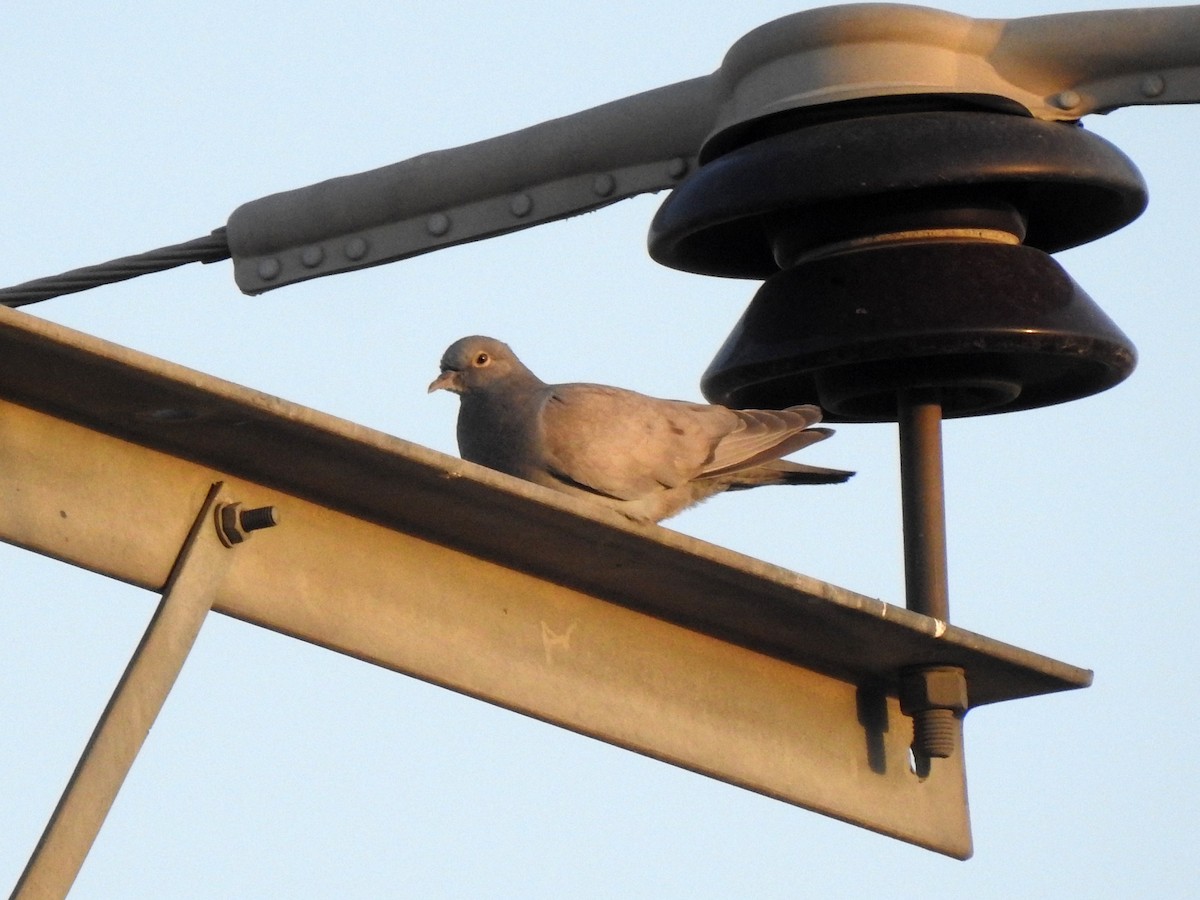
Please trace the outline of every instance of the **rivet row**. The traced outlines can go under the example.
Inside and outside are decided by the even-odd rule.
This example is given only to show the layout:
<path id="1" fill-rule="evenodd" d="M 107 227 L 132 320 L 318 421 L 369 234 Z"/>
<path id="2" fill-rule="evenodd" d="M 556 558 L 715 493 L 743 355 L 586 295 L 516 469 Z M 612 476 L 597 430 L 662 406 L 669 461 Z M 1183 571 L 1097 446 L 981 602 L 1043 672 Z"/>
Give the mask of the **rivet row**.
<path id="1" fill-rule="evenodd" d="M 534 201 L 529 193 L 521 192 L 511 196 L 508 205 L 509 213 L 516 218 L 523 218 L 533 213 Z M 343 257 L 352 262 L 358 262 L 366 257 L 369 249 L 368 241 L 360 236 L 347 239 L 342 248 Z M 453 224 L 450 216 L 442 211 L 429 216 L 426 221 L 426 230 L 432 237 L 443 237 L 449 233 Z M 611 173 L 600 173 L 592 178 L 592 192 L 599 197 L 611 197 L 617 190 L 617 180 Z M 257 274 L 262 281 L 272 281 L 281 275 L 283 268 L 281 261 L 275 257 L 264 257 L 257 263 Z M 314 245 L 303 249 L 300 258 L 302 265 L 311 270 L 325 263 L 326 253 L 324 247 Z M 676 157 L 666 162 L 666 173 L 672 180 L 680 180 L 688 174 L 691 164 L 686 158 Z M 1165 88 L 1160 76 L 1149 76 L 1143 81 L 1142 90 L 1146 96 L 1155 96 Z M 1064 109 L 1066 101 L 1073 100 L 1072 106 L 1080 102 L 1077 94 L 1065 90 L 1050 101 Z"/>

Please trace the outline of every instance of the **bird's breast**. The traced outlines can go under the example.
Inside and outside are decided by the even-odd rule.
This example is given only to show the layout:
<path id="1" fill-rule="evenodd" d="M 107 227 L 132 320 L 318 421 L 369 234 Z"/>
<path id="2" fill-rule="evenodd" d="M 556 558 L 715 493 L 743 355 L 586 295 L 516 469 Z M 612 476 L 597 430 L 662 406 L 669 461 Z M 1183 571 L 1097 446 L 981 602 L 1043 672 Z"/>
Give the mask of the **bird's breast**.
<path id="1" fill-rule="evenodd" d="M 506 398 L 482 397 L 464 394 L 460 408 L 457 426 L 457 433 L 460 455 L 465 459 L 517 477 L 530 479 L 541 455 L 538 437 L 537 416 L 538 406 L 537 399 L 523 396 Z"/>

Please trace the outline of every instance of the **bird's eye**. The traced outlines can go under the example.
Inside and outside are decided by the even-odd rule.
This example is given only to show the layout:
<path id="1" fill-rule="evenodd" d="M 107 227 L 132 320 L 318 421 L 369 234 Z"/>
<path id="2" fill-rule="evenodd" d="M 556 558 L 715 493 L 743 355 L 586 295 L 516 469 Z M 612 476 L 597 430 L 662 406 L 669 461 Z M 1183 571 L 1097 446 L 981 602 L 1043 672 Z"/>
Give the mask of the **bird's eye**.
<path id="1" fill-rule="evenodd" d="M 492 360 L 487 352 L 481 352 L 474 358 L 474 366 L 485 366 Z"/>

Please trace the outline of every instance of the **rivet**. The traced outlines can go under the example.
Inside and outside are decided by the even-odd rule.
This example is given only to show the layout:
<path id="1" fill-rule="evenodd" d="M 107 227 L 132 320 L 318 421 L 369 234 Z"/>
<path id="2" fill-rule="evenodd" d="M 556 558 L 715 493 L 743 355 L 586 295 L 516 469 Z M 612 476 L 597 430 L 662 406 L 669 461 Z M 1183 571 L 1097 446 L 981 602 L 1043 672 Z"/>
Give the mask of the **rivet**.
<path id="1" fill-rule="evenodd" d="M 1069 110 L 1077 107 L 1083 102 L 1081 97 L 1075 90 L 1065 90 L 1055 95 L 1050 99 L 1050 103 L 1057 108 L 1064 110 Z"/>
<path id="2" fill-rule="evenodd" d="M 368 245 L 366 240 L 360 237 L 354 237 L 347 241 L 343 248 L 343 252 L 347 259 L 354 261 L 358 261 L 365 257 L 368 249 Z"/>
<path id="3" fill-rule="evenodd" d="M 677 180 L 682 178 L 688 173 L 689 167 L 689 162 L 684 158 L 678 157 L 669 161 L 667 167 L 667 173 L 670 178 Z"/>
<path id="4" fill-rule="evenodd" d="M 1152 74 L 1144 77 L 1140 84 L 1140 90 L 1143 96 L 1147 98 L 1154 98 L 1160 96 L 1164 93 L 1166 86 L 1165 79 L 1160 75 Z"/>
<path id="5" fill-rule="evenodd" d="M 444 213 L 435 213 L 428 218 L 427 225 L 427 230 L 432 236 L 439 237 L 444 236 L 450 230 L 451 222 L 449 216 Z"/>
<path id="6" fill-rule="evenodd" d="M 324 258 L 324 249 L 318 246 L 313 246 L 305 249 L 302 253 L 301 260 L 303 265 L 308 268 L 313 268 L 321 264 Z"/>
<path id="7" fill-rule="evenodd" d="M 616 186 L 615 178 L 611 174 L 603 173 L 595 177 L 593 183 L 593 191 L 597 196 L 604 197 L 610 196 L 615 190 Z"/>
<path id="8" fill-rule="evenodd" d="M 525 193 L 521 193 L 512 197 L 509 204 L 510 212 L 515 216 L 519 218 L 527 216 L 532 211 L 533 205 L 532 197 Z"/>
<path id="9" fill-rule="evenodd" d="M 260 260 L 257 267 L 257 273 L 260 279 L 267 281 L 273 280 L 279 276 L 282 270 L 282 265 L 278 259 L 269 257 Z"/>

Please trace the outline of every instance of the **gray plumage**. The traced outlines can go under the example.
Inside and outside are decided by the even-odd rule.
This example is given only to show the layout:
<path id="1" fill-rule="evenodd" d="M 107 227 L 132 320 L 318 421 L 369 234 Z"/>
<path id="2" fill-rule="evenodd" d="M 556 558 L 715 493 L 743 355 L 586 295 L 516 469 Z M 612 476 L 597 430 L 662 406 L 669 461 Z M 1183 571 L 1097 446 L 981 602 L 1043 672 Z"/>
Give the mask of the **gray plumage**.
<path id="1" fill-rule="evenodd" d="M 832 435 L 829 429 L 812 427 L 822 418 L 818 406 L 804 405 L 777 411 L 730 409 L 713 405 L 658 399 L 620 388 L 591 384 L 546 384 L 524 366 L 507 345 L 490 337 L 470 336 L 451 344 L 441 359 L 441 375 L 430 384 L 429 391 L 445 389 L 460 395 L 457 437 L 462 458 L 556 490 L 598 501 L 637 521 L 660 521 L 716 493 L 771 484 L 826 484 L 846 481 L 853 472 L 808 466 L 778 459 Z"/>

